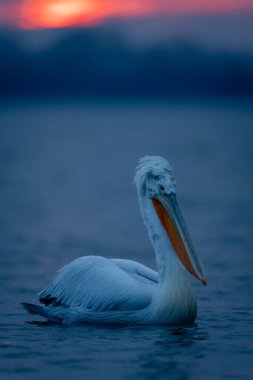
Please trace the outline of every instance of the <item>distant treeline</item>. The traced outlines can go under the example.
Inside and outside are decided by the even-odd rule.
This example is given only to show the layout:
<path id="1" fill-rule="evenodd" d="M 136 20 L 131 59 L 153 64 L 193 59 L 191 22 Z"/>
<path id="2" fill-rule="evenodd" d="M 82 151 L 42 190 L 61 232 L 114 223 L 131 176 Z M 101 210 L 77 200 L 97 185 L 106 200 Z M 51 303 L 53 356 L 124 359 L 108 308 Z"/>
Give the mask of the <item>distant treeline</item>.
<path id="1" fill-rule="evenodd" d="M 129 43 L 115 33 L 107 34 L 95 29 L 89 30 L 81 29 L 62 36 L 57 43 L 49 45 L 46 49 L 38 50 L 24 49 L 12 34 L 0 33 L 0 96 L 25 95 L 103 96 L 145 96 L 198 95 L 228 95 L 253 96 L 253 53 L 232 53 L 209 51 L 186 42 L 181 42 L 151 46 L 139 47 Z"/>

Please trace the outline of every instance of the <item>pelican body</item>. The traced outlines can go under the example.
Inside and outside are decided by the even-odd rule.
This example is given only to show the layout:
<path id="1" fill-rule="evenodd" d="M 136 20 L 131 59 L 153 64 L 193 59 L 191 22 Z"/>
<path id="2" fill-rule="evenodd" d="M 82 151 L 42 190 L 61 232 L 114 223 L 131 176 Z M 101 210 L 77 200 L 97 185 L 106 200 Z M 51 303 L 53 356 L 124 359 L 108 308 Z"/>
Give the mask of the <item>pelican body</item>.
<path id="1" fill-rule="evenodd" d="M 112 259 L 96 256 L 85 256 L 78 259 L 61 269 L 56 277 L 48 287 L 38 294 L 40 305 L 25 303 L 23 305 L 29 313 L 40 315 L 52 322 L 65 325 L 78 324 L 147 325 L 159 325 L 191 323 L 196 319 L 197 311 L 196 301 L 184 268 L 204 284 L 206 283 L 204 271 L 200 258 L 194 247 L 176 199 L 176 185 L 170 165 L 164 158 L 157 156 L 147 156 L 139 160 L 134 180 L 137 189 L 142 216 L 156 254 L 157 272 L 135 261 L 123 259 Z"/>

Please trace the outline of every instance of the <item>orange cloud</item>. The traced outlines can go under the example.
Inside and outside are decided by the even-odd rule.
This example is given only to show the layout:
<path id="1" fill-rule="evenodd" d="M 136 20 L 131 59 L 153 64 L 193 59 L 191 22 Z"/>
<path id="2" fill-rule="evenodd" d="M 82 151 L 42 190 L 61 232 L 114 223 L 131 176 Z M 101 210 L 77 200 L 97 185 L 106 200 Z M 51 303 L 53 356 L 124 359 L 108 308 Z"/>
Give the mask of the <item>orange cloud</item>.
<path id="1" fill-rule="evenodd" d="M 149 14 L 154 10 L 154 6 L 148 0 L 146 5 L 139 1 L 132 1 L 108 0 L 104 1 L 96 0 L 24 0 L 20 9 L 20 25 L 25 28 L 40 28 L 61 27 L 73 25 L 85 25 L 95 23 L 100 20 L 112 17 L 122 16 L 125 17 Z"/>
<path id="2" fill-rule="evenodd" d="M 20 25 L 25 28 L 49 28 L 70 26 L 74 24 L 87 23 L 92 20 L 97 12 L 96 4 L 91 0 L 25 0 L 20 10 Z"/>
<path id="3" fill-rule="evenodd" d="M 11 0 L 2 2 L 2 6 L 0 1 L 0 22 L 19 26 L 25 28 L 51 28 L 64 27 L 74 25 L 87 25 L 97 23 L 105 19 L 115 17 L 132 17 L 156 14 L 195 13 L 205 13 L 216 12 L 214 13 L 242 10 L 253 10 L 253 4 L 252 0 L 164 0 L 17 0 Z"/>

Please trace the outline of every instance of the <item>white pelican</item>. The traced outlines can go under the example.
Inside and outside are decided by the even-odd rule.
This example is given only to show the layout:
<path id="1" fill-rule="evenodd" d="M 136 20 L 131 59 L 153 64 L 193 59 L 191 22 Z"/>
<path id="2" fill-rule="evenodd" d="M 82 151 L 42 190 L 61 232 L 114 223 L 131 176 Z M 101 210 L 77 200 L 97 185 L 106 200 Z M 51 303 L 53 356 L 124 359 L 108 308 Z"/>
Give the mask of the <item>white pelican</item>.
<path id="1" fill-rule="evenodd" d="M 75 324 L 146 324 L 155 325 L 185 323 L 191 323 L 195 320 L 197 312 L 196 302 L 188 280 L 183 271 L 182 264 L 188 271 L 205 285 L 206 281 L 203 266 L 190 238 L 176 199 L 176 186 L 171 167 L 164 158 L 157 156 L 147 156 L 139 160 L 134 180 L 138 193 L 141 211 L 148 233 L 156 254 L 157 272 L 137 262 L 124 259 L 112 259 L 96 256 L 84 256 L 72 262 L 59 271 L 58 275 L 48 287 L 39 293 L 39 300 L 42 305 L 37 305 L 25 303 L 23 305 L 28 312 L 42 316 L 53 322 L 66 325 Z"/>

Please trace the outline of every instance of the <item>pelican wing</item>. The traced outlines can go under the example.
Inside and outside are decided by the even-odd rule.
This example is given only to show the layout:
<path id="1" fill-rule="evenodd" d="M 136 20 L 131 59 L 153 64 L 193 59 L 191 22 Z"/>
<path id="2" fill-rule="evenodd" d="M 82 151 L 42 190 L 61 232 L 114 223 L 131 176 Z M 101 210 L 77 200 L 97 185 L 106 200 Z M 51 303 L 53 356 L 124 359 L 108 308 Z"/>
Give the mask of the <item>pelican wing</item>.
<path id="1" fill-rule="evenodd" d="M 117 264 L 120 268 L 130 275 L 138 281 L 148 285 L 152 285 L 153 286 L 157 284 L 158 284 L 158 273 L 142 264 L 138 263 L 138 262 L 126 259 L 112 259 L 110 260 Z"/>
<path id="2" fill-rule="evenodd" d="M 117 310 L 136 310 L 144 308 L 150 304 L 153 292 L 153 288 L 144 281 L 155 282 L 149 279 L 155 277 L 150 269 L 149 278 L 144 266 L 133 265 L 131 261 L 125 260 L 112 260 L 96 256 L 85 256 L 74 261 L 60 270 L 58 275 L 46 289 L 39 293 L 40 302 L 52 306 L 58 306 L 62 305 L 70 307 L 79 307 L 94 311 Z M 146 275 L 138 275 L 138 271 Z"/>

